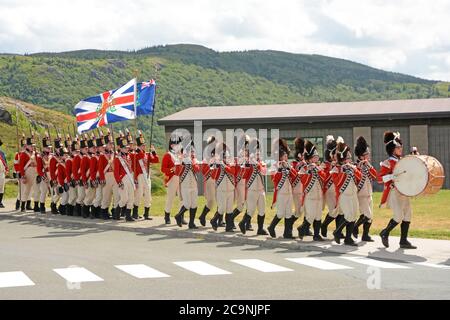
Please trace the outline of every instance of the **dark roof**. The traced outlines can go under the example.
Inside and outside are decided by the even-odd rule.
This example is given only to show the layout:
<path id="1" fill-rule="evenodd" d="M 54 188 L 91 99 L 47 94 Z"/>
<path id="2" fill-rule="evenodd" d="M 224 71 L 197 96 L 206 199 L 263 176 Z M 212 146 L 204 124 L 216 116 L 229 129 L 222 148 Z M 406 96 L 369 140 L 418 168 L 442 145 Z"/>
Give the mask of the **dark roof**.
<path id="1" fill-rule="evenodd" d="M 404 100 L 346 102 L 291 104 L 265 105 L 224 106 L 218 107 L 192 107 L 163 118 L 157 122 L 161 125 L 191 124 L 195 120 L 201 120 L 209 124 L 240 123 L 263 123 L 315 122 L 324 122 L 350 120 L 380 120 L 434 118 L 439 117 L 450 117 L 450 98 L 442 98 L 438 99 L 426 99 Z"/>

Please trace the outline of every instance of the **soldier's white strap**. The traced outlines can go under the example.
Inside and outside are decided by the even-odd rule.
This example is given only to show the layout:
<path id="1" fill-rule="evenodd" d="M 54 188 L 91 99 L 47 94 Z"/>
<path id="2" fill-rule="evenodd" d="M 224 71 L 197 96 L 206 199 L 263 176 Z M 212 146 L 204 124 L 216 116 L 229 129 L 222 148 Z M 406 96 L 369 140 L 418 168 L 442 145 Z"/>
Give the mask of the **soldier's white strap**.
<path id="1" fill-rule="evenodd" d="M 143 159 L 140 159 L 138 162 L 143 173 L 144 177 L 147 182 L 148 179 L 147 170 L 145 168 L 143 161 Z"/>
<path id="2" fill-rule="evenodd" d="M 122 166 L 126 172 L 127 176 L 129 179 L 132 185 L 135 186 L 133 177 L 127 164 L 122 157 L 118 156 L 119 160 Z"/>

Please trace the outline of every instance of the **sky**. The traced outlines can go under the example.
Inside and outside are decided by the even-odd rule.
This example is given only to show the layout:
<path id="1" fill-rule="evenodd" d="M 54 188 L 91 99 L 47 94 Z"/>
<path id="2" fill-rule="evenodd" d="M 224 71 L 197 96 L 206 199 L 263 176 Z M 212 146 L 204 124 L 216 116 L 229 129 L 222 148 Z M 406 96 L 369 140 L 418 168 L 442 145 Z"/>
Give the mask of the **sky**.
<path id="1" fill-rule="evenodd" d="M 409 74 L 429 79 L 450 81 L 450 0 L 235 0 L 166 0 L 162 1 L 142 0 L 125 1 L 113 0 L 0 0 L 0 53 L 15 53 L 56 52 L 83 49 L 104 49 L 133 50 L 151 46 L 182 43 L 198 44 L 220 51 L 236 51 L 256 49 L 267 49 L 310 54 L 318 54 L 351 60 L 385 70 Z"/>

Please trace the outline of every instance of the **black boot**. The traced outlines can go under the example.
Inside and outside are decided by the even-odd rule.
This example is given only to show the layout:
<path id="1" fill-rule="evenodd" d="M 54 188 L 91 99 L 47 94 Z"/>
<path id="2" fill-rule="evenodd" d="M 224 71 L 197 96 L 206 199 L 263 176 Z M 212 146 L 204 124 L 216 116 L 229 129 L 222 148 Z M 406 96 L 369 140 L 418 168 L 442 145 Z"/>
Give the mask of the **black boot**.
<path id="1" fill-rule="evenodd" d="M 98 219 L 102 219 L 101 208 L 102 207 L 95 207 L 95 218 Z"/>
<path id="2" fill-rule="evenodd" d="M 106 207 L 105 209 L 101 209 L 101 215 L 103 220 L 109 220 L 112 218 L 109 215 L 108 210 Z"/>
<path id="3" fill-rule="evenodd" d="M 333 233 L 334 239 L 336 243 L 340 244 L 341 238 L 340 234 L 341 236 L 343 229 L 350 223 L 344 219 L 346 218 L 344 218 L 340 225 L 337 228 Z"/>
<path id="4" fill-rule="evenodd" d="M 34 207 L 33 211 L 36 213 L 39 213 L 40 212 L 39 203 L 40 202 L 36 201 L 34 203 Z M 1 200 L 0 202 L 1 204 Z"/>
<path id="5" fill-rule="evenodd" d="M 259 215 L 257 216 L 257 220 L 258 226 L 257 235 L 261 235 L 266 236 L 268 235 L 268 233 L 264 228 L 265 215 L 261 216 Z"/>
<path id="6" fill-rule="evenodd" d="M 144 219 L 147 220 L 153 220 L 150 216 L 150 208 L 148 207 L 147 206 L 144 210 Z"/>
<path id="7" fill-rule="evenodd" d="M 410 222 L 405 222 L 404 220 L 401 224 L 401 233 L 400 244 L 400 248 L 405 249 L 417 249 L 417 247 L 412 245 L 407 239 L 408 234 L 409 230 Z"/>
<path id="8" fill-rule="evenodd" d="M 195 217 L 197 212 L 197 208 L 192 208 L 189 210 L 190 214 L 189 225 L 189 229 L 198 229 L 198 228 L 195 224 Z"/>
<path id="9" fill-rule="evenodd" d="M 76 217 L 80 217 L 81 215 L 81 204 L 76 203 L 78 204 L 75 205 L 74 212 L 74 216 Z"/>
<path id="10" fill-rule="evenodd" d="M 120 212 L 120 217 L 126 217 L 126 210 L 122 210 L 124 209 L 122 207 L 119 212 Z"/>
<path id="11" fill-rule="evenodd" d="M 294 221 L 292 216 L 291 218 L 285 218 L 284 223 L 285 221 L 283 237 L 285 239 L 294 239 L 292 231 L 293 231 L 293 225 Z"/>
<path id="12" fill-rule="evenodd" d="M 16 201 L 15 210 L 19 210 L 20 208 L 21 203 L 20 200 L 17 199 Z"/>
<path id="13" fill-rule="evenodd" d="M 183 217 L 184 213 L 188 210 L 183 205 L 180 209 L 179 213 L 175 216 L 175 219 L 178 226 L 181 227 L 183 226 Z"/>
<path id="14" fill-rule="evenodd" d="M 122 211 L 125 211 L 125 217 L 127 222 L 133 222 L 136 220 L 132 218 L 131 213 L 132 210 L 127 208 L 128 207 L 124 207 L 123 206 Z"/>
<path id="15" fill-rule="evenodd" d="M 40 212 L 41 214 L 45 214 L 46 212 L 45 203 L 40 203 Z"/>
<path id="16" fill-rule="evenodd" d="M 59 214 L 58 213 L 58 211 L 56 203 L 51 203 L 51 213 L 55 215 Z"/>
<path id="17" fill-rule="evenodd" d="M 170 213 L 165 212 L 165 223 L 166 225 L 170 225 L 171 223 Z"/>
<path id="18" fill-rule="evenodd" d="M 319 220 L 320 221 L 315 220 L 313 223 L 313 228 L 314 232 L 313 239 L 315 241 L 321 242 L 325 240 L 320 236 L 321 226 L 321 221 Z"/>
<path id="19" fill-rule="evenodd" d="M 353 234 L 353 237 L 357 239 L 359 234 L 359 227 L 363 224 L 365 220 L 365 216 L 364 215 L 360 215 L 359 219 L 356 222 L 354 226 L 352 234 Z"/>
<path id="20" fill-rule="evenodd" d="M 370 228 L 372 224 L 368 218 L 365 218 L 368 220 L 364 222 L 363 226 L 363 230 L 362 241 L 369 242 L 374 242 L 374 241 L 370 236 L 369 234 Z"/>
<path id="21" fill-rule="evenodd" d="M 202 213 L 199 218 L 200 223 L 204 228 L 206 225 L 206 218 L 207 214 L 211 211 L 210 210 L 207 206 L 205 206 L 202 212 Z"/>
<path id="22" fill-rule="evenodd" d="M 245 214 L 242 219 L 239 223 L 238 226 L 241 232 L 241 233 L 245 235 L 247 230 L 247 223 L 248 225 L 251 221 L 251 216 L 250 216 L 247 214 Z"/>
<path id="23" fill-rule="evenodd" d="M 217 211 L 214 216 L 210 221 L 210 223 L 214 231 L 217 231 L 219 225 L 219 221 L 221 217 L 221 216 Z"/>
<path id="24" fill-rule="evenodd" d="M 21 202 L 21 212 L 24 213 L 26 212 L 26 202 Z"/>
<path id="25" fill-rule="evenodd" d="M 228 232 L 234 232 L 234 228 L 235 228 L 233 220 L 233 213 L 227 213 L 225 216 L 225 220 L 226 226 L 225 231 Z"/>
<path id="26" fill-rule="evenodd" d="M 118 205 L 114 210 L 113 216 L 113 220 L 117 221 L 121 220 L 121 212 L 122 208 Z"/>
<path id="27" fill-rule="evenodd" d="M 297 228 L 300 240 L 304 240 L 303 239 L 306 235 L 308 230 L 309 230 L 311 224 L 305 218 L 303 224 Z"/>
<path id="28" fill-rule="evenodd" d="M 62 215 L 66 215 L 66 207 L 65 205 L 61 205 L 61 203 L 58 209 L 59 214 Z"/>
<path id="29" fill-rule="evenodd" d="M 276 238 L 276 234 L 275 229 L 277 225 L 281 220 L 277 215 L 275 215 L 270 225 L 267 230 L 272 238 Z"/>
<path id="30" fill-rule="evenodd" d="M 186 208 L 185 213 L 184 211 L 181 215 L 181 221 L 182 225 L 188 225 L 188 223 L 185 219 L 184 216 L 187 211 L 188 211 Z"/>
<path id="31" fill-rule="evenodd" d="M 74 206 L 72 205 L 67 205 L 67 215 L 69 216 L 73 216 L 74 214 Z"/>
<path id="32" fill-rule="evenodd" d="M 31 200 L 28 200 L 26 203 L 26 210 L 28 211 L 32 211 L 33 209 L 31 206 Z"/>
<path id="33" fill-rule="evenodd" d="M 332 217 L 328 214 L 323 222 L 322 221 L 321 228 L 321 233 L 322 237 L 327 238 L 328 225 L 334 220 L 336 219 Z"/>
<path id="34" fill-rule="evenodd" d="M 5 194 L 1 193 L 0 194 L 0 208 L 5 208 L 5 207 L 2 202 L 3 198 L 3 195 Z"/>
<path id="35" fill-rule="evenodd" d="M 235 222 L 236 217 L 238 217 L 241 212 L 241 210 L 240 212 L 237 208 L 235 209 L 234 210 L 232 214 L 231 221 L 233 229 L 236 229 Z"/>
<path id="36" fill-rule="evenodd" d="M 346 237 L 344 241 L 344 244 L 350 246 L 357 246 L 357 245 L 353 239 L 352 237 L 353 231 L 355 224 L 355 222 L 351 222 L 346 225 Z"/>
<path id="37" fill-rule="evenodd" d="M 345 220 L 344 215 L 338 215 L 335 220 L 336 228 L 337 229 Z M 345 236 L 342 231 L 338 234 L 338 235 L 340 239 L 345 239 Z"/>
<path id="38" fill-rule="evenodd" d="M 86 219 L 89 217 L 89 206 L 83 205 L 82 210 L 82 216 L 85 220 Z"/>
<path id="39" fill-rule="evenodd" d="M 219 227 L 225 227 L 225 224 L 223 220 L 224 216 L 225 215 L 219 215 L 218 226 Z"/>
<path id="40" fill-rule="evenodd" d="M 389 248 L 389 235 L 390 233 L 398 224 L 395 220 L 391 219 L 388 224 L 388 225 L 385 229 L 381 231 L 380 236 L 382 240 L 383 245 L 387 248 Z"/>
<path id="41" fill-rule="evenodd" d="M 138 206 L 134 206 L 133 208 L 133 212 L 132 217 L 133 219 L 138 220 L 139 218 L 139 214 L 138 212 L 139 208 Z"/>
<path id="42" fill-rule="evenodd" d="M 92 204 L 90 207 L 89 205 L 90 211 L 90 217 L 91 219 L 95 219 L 95 208 Z"/>

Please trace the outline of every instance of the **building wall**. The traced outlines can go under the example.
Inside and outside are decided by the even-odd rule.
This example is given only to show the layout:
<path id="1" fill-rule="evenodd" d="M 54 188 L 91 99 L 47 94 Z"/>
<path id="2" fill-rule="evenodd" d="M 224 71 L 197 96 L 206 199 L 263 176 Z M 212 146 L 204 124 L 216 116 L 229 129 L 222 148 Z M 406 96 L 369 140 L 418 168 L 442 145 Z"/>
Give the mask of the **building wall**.
<path id="1" fill-rule="evenodd" d="M 429 155 L 436 157 L 441 163 L 444 167 L 445 181 L 445 188 L 450 189 L 450 125 L 433 125 L 429 127 Z"/>

